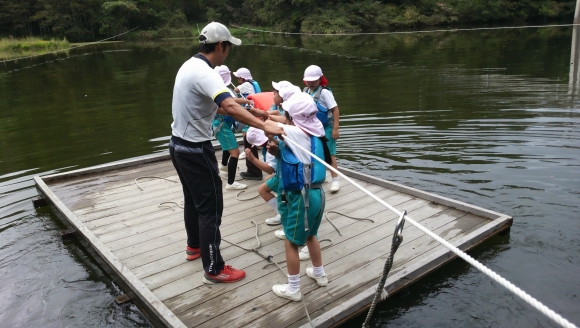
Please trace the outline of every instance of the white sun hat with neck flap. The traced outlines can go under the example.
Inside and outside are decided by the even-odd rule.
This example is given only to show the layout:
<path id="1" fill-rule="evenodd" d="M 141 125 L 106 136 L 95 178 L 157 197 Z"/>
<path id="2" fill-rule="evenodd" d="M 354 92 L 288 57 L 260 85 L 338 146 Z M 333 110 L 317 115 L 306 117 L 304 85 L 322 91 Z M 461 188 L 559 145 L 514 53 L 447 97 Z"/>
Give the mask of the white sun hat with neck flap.
<path id="1" fill-rule="evenodd" d="M 299 87 L 292 85 L 290 85 L 290 86 L 279 89 L 278 92 L 283 101 L 286 101 L 296 94 L 302 93 L 302 91 Z"/>
<path id="2" fill-rule="evenodd" d="M 224 83 L 227 87 L 231 82 L 231 73 L 229 69 L 226 65 L 222 65 L 220 66 L 216 66 L 214 69 L 222 78 L 224 82 Z"/>
<path id="3" fill-rule="evenodd" d="M 210 44 L 217 43 L 221 41 L 228 41 L 237 46 L 241 45 L 243 43 L 240 39 L 233 37 L 227 27 L 220 23 L 216 22 L 211 22 L 203 28 L 200 34 L 199 39 L 199 43 Z"/>
<path id="4" fill-rule="evenodd" d="M 261 146 L 268 141 L 268 138 L 262 130 L 252 127 L 250 127 L 246 133 L 246 140 L 251 144 L 255 146 Z"/>
<path id="5" fill-rule="evenodd" d="M 283 80 L 284 81 L 276 82 L 272 81 L 272 85 L 273 87 L 276 91 L 280 91 L 282 89 L 293 85 L 291 82 Z"/>
<path id="6" fill-rule="evenodd" d="M 234 73 L 232 74 L 238 78 L 242 78 L 248 80 L 253 80 L 252 76 L 249 69 L 242 67 L 243 68 L 239 68 L 236 72 L 232 72 Z"/>
<path id="7" fill-rule="evenodd" d="M 295 125 L 308 133 L 317 137 L 320 137 L 325 135 L 324 127 L 320 121 L 316 116 L 318 109 L 312 97 L 305 93 L 301 92 L 292 96 L 288 101 L 284 101 L 282 104 L 283 109 L 287 111 Z"/>

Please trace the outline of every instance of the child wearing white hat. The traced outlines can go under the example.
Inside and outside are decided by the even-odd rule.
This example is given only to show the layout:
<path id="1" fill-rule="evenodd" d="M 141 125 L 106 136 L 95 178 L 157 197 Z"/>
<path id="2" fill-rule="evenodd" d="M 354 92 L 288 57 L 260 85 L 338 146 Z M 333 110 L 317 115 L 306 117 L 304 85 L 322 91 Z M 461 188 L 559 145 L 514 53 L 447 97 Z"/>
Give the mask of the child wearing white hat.
<path id="1" fill-rule="evenodd" d="M 256 158 L 248 147 L 245 151 L 247 159 L 264 172 L 271 175 L 267 180 L 258 187 L 258 192 L 267 204 L 276 212 L 276 216 L 266 219 L 265 223 L 269 225 L 276 225 L 281 224 L 280 216 L 278 206 L 278 202 L 276 196 L 272 194 L 272 191 L 278 193 L 278 177 L 274 175 L 277 164 L 277 158 L 269 151 L 271 147 L 275 147 L 275 144 L 269 142 L 269 138 L 265 135 L 263 131 L 255 128 L 249 128 L 246 135 L 246 139 L 254 147 L 263 147 L 268 150 L 265 155 L 265 163 Z"/>
<path id="2" fill-rule="evenodd" d="M 236 92 L 241 94 L 246 98 L 249 94 L 260 93 L 261 91 L 260 87 L 257 81 L 254 80 L 249 69 L 242 67 L 232 74 L 237 78 L 239 85 L 233 90 Z"/>
<path id="3" fill-rule="evenodd" d="M 321 156 L 330 162 L 330 156 L 326 144 L 319 138 L 324 138 L 324 129 L 321 122 L 316 118 L 317 107 L 312 98 L 304 93 L 297 93 L 281 104 L 290 119 L 288 124 L 278 123 L 284 130 L 284 140 L 279 142 L 277 174 L 279 178 L 278 204 L 285 235 L 286 261 L 288 272 L 288 284 L 276 284 L 271 288 L 276 295 L 295 301 L 299 301 L 303 298 L 300 289 L 300 261 L 298 249 L 299 245 L 306 245 L 309 251 L 313 266 L 306 269 L 307 276 L 315 280 L 319 286 L 325 286 L 329 283 L 322 264 L 321 248 L 316 237 L 322 218 L 325 206 L 324 190 L 320 187 L 325 175 L 325 168 L 319 163 L 312 159 L 310 155 L 301 150 L 293 142 L 306 149 L 312 150 L 311 144 L 315 143 L 318 155 L 323 148 L 327 148 Z M 302 171 L 289 171 L 286 163 L 297 163 L 288 158 L 294 158 L 302 164 Z M 299 176 L 302 172 L 304 177 L 304 184 L 302 188 L 293 186 L 292 176 Z M 286 174 L 292 172 L 291 177 Z"/>
<path id="4" fill-rule="evenodd" d="M 303 91 L 313 97 L 319 111 L 318 116 L 324 126 L 326 138 L 328 139 L 328 145 L 332 158 L 332 166 L 337 169 L 336 152 L 336 141 L 339 137 L 339 109 L 333 95 L 331 90 L 327 87 L 328 81 L 322 72 L 321 68 L 315 64 L 307 67 L 304 73 L 303 80 L 307 86 Z M 337 174 L 331 171 L 332 181 L 329 191 L 334 192 L 339 190 L 340 186 Z"/>

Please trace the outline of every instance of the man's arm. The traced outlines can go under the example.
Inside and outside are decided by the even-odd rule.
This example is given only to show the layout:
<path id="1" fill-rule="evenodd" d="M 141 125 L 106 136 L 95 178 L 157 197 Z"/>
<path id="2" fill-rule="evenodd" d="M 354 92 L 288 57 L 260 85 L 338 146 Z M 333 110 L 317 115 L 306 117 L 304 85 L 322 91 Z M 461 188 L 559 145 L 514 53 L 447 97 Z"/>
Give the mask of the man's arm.
<path id="1" fill-rule="evenodd" d="M 265 122 L 262 121 L 253 116 L 253 115 L 244 108 L 237 104 L 234 99 L 230 97 L 225 99 L 220 103 L 220 107 L 227 113 L 223 115 L 228 115 L 233 117 L 237 121 L 262 130 L 267 133 L 275 135 L 279 135 L 283 133 L 283 129 L 277 125 L 278 123 L 269 120 Z"/>

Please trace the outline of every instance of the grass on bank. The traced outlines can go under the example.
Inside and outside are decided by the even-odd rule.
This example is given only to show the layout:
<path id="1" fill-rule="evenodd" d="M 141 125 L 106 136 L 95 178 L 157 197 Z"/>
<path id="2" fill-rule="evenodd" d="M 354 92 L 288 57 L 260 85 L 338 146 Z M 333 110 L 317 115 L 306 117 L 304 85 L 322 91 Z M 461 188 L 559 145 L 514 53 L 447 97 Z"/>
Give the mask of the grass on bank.
<path id="1" fill-rule="evenodd" d="M 21 39 L 16 39 L 11 37 L 9 38 L 4 38 L 0 39 L 0 51 L 6 51 L 17 52 L 21 53 L 29 51 L 51 51 L 69 48 L 70 44 L 65 38 L 62 40 L 52 39 L 48 40 L 44 40 L 40 38 L 33 37 L 29 37 Z"/>

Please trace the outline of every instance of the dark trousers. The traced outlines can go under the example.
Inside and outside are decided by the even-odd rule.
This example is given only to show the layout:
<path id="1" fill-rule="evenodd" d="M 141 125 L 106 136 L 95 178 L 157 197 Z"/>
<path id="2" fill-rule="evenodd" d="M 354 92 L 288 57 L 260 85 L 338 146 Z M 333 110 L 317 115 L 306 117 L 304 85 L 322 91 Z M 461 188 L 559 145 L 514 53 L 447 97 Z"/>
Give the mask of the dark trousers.
<path id="1" fill-rule="evenodd" d="M 254 176 L 258 176 L 262 177 L 262 171 L 257 166 L 253 164 L 250 160 L 246 159 L 247 172 L 251 175 Z M 258 155 L 258 151 L 257 147 L 252 147 L 252 143 L 251 145 L 247 140 L 245 135 L 243 139 L 244 143 L 244 149 L 249 148 L 250 148 L 253 155 L 257 158 L 259 158 Z"/>
<path id="2" fill-rule="evenodd" d="M 177 137 L 172 136 L 169 149 L 171 158 L 182 185 L 184 197 L 184 218 L 187 235 L 187 246 L 194 248 L 201 248 L 201 256 L 203 267 L 206 272 L 214 275 L 220 273 L 224 266 L 220 251 L 221 235 L 219 230 L 223 209 L 222 182 L 219 175 L 214 149 L 210 141 L 195 143 L 189 142 Z"/>

